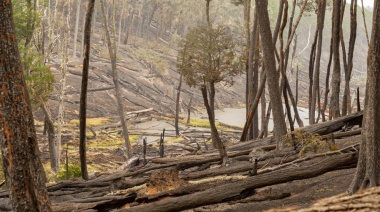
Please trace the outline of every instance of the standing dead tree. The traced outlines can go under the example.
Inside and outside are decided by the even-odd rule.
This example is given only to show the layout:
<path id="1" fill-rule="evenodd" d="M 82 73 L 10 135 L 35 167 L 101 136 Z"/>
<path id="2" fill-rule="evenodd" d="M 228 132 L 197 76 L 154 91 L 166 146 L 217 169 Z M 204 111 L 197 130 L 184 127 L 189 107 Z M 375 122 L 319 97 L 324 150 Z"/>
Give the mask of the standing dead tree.
<path id="1" fill-rule="evenodd" d="M 125 143 L 127 150 L 127 157 L 130 158 L 132 157 L 132 150 L 128 134 L 128 131 L 124 117 L 124 107 L 122 101 L 121 93 L 121 89 L 120 85 L 116 62 L 117 58 L 117 47 L 116 34 L 115 19 L 116 5 L 114 0 L 111 7 L 113 7 L 112 11 L 112 23 L 110 24 L 106 15 L 105 10 L 105 4 L 104 0 L 101 0 L 101 8 L 103 16 L 104 25 L 106 33 L 106 39 L 110 57 L 114 86 L 115 84 L 115 89 L 117 104 L 118 115 L 119 115 L 123 131 L 122 131 Z M 108 25 L 111 24 L 112 36 L 111 34 Z"/>
<path id="2" fill-rule="evenodd" d="M 90 47 L 91 31 L 92 15 L 94 10 L 95 0 L 90 0 L 88 4 L 88 10 L 86 16 L 85 31 L 84 44 L 83 71 L 81 88 L 80 103 L 80 158 L 81 164 L 82 178 L 86 180 L 88 179 L 87 165 L 86 160 L 86 108 L 87 94 L 88 74 L 90 55 Z"/>

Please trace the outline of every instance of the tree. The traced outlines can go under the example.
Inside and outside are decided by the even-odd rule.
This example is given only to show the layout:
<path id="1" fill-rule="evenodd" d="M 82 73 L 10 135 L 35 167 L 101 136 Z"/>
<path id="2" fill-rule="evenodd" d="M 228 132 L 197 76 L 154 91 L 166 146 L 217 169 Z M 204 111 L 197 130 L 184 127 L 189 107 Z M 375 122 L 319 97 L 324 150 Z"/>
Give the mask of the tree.
<path id="1" fill-rule="evenodd" d="M 51 167 L 53 171 L 58 171 L 59 166 L 58 153 L 56 146 L 55 139 L 54 125 L 50 113 L 48 106 L 48 101 L 51 93 L 54 89 L 55 80 L 49 66 L 45 65 L 45 58 L 35 47 L 35 45 L 29 45 L 32 41 L 32 36 L 38 32 L 38 27 L 41 18 L 32 6 L 30 1 L 25 2 L 23 1 L 14 1 L 13 6 L 13 11 L 15 26 L 15 32 L 18 42 L 18 46 L 21 56 L 22 64 L 26 82 L 29 92 L 29 96 L 33 110 L 37 110 L 41 108 L 46 118 L 47 122 L 48 138 Z M 33 39 L 33 44 L 37 44 L 36 43 Z"/>
<path id="2" fill-rule="evenodd" d="M 116 37 L 115 16 L 116 6 L 114 0 L 111 7 L 113 7 L 112 11 L 113 11 L 111 27 L 112 33 L 112 42 L 111 39 L 111 34 L 109 28 L 108 29 L 109 22 L 105 13 L 104 0 L 101 0 L 101 7 L 106 34 L 107 45 L 108 47 L 110 59 L 114 85 L 115 85 L 115 90 L 117 103 L 117 107 L 118 113 L 122 127 L 123 131 L 122 130 L 125 143 L 127 150 L 127 157 L 130 159 L 132 156 L 132 150 L 128 134 L 128 130 L 126 124 L 124 116 L 124 109 L 121 96 L 121 91 L 116 63 L 117 59 L 117 46 Z"/>
<path id="3" fill-rule="evenodd" d="M 318 2 L 317 24 L 314 41 L 312 49 L 313 49 L 312 54 L 310 58 L 309 75 L 310 82 L 309 86 L 309 124 L 315 124 L 315 113 L 317 96 L 319 92 L 319 83 L 320 69 L 320 65 L 322 50 L 323 33 L 325 17 L 326 5 L 326 0 L 322 0 Z M 315 62 L 315 67 L 313 66 Z"/>
<path id="4" fill-rule="evenodd" d="M 339 100 L 340 86 L 340 81 L 341 83 L 340 77 L 341 73 L 340 62 L 339 46 L 340 41 L 340 37 L 341 29 L 340 31 L 341 23 L 341 0 L 335 0 L 333 6 L 333 19 L 332 21 L 333 25 L 332 38 L 333 60 L 333 71 L 331 81 L 331 87 L 330 106 L 332 113 L 333 118 L 341 117 L 340 116 Z"/>
<path id="5" fill-rule="evenodd" d="M 81 0 L 77 0 L 76 16 L 74 36 L 73 45 L 73 57 L 76 58 L 76 52 L 77 54 L 76 49 L 77 44 L 78 30 L 80 14 Z"/>
<path id="6" fill-rule="evenodd" d="M 183 77 L 184 76 L 180 75 L 179 83 L 177 91 L 176 105 L 175 122 L 175 126 L 176 136 L 179 136 L 179 110 L 180 96 L 183 78 Z"/>
<path id="7" fill-rule="evenodd" d="M 86 107 L 87 93 L 88 75 L 89 63 L 90 49 L 91 27 L 93 13 L 95 4 L 95 0 L 90 0 L 88 4 L 88 10 L 86 16 L 84 44 L 83 49 L 84 49 L 83 66 L 82 82 L 81 86 L 80 107 L 80 156 L 81 166 L 82 178 L 87 181 L 88 177 L 86 158 Z"/>
<path id="8" fill-rule="evenodd" d="M 380 93 L 378 88 L 380 84 L 380 57 L 379 59 L 380 51 L 380 44 L 378 40 L 380 36 L 380 3 L 375 0 L 373 12 L 373 18 L 371 38 L 367 59 L 367 79 L 366 83 L 365 108 L 363 115 L 363 124 L 359 157 L 356 173 L 353 181 L 349 189 L 349 193 L 352 194 L 356 192 L 361 188 L 380 186 L 380 130 L 379 132 L 380 124 Z"/>
<path id="9" fill-rule="evenodd" d="M 45 184 L 46 178 L 40 158 L 34 125 L 34 121 L 32 111 L 24 78 L 20 55 L 17 44 L 14 27 L 11 1 L 0 0 L 0 32 L 2 36 L 0 40 L 0 82 L 2 86 L 2 91 L 0 101 L 0 116 L 1 124 L 0 139 L 3 165 L 11 202 L 12 211 L 50 211 L 51 209 L 47 191 Z"/>
<path id="10" fill-rule="evenodd" d="M 263 54 L 264 63 L 268 85 L 270 100 L 272 104 L 274 124 L 274 134 L 276 141 L 277 148 L 280 149 L 282 148 L 282 138 L 286 133 L 286 128 L 283 109 L 281 99 L 281 95 L 278 82 L 279 82 L 279 77 L 275 65 L 276 64 L 275 59 L 274 52 L 275 48 L 272 39 L 272 33 L 270 28 L 270 24 L 268 12 L 267 8 L 268 4 L 268 0 L 264 0 L 260 1 L 256 1 L 256 7 L 259 19 L 259 28 Z"/>
<path id="11" fill-rule="evenodd" d="M 220 139 L 218 132 L 215 125 L 214 105 L 215 95 L 215 87 L 217 83 L 224 82 L 228 84 L 232 84 L 232 77 L 240 73 L 239 62 L 234 52 L 235 46 L 232 35 L 227 27 L 219 25 L 215 27 L 211 27 L 210 25 L 201 25 L 190 30 L 186 35 L 180 44 L 181 48 L 177 58 L 177 67 L 181 75 L 182 74 L 185 81 L 189 86 L 196 86 L 201 89 L 205 107 L 207 111 L 210 124 L 213 143 L 214 147 L 218 148 L 220 154 L 223 159 L 223 163 L 227 163 L 227 154 L 224 146 Z"/>

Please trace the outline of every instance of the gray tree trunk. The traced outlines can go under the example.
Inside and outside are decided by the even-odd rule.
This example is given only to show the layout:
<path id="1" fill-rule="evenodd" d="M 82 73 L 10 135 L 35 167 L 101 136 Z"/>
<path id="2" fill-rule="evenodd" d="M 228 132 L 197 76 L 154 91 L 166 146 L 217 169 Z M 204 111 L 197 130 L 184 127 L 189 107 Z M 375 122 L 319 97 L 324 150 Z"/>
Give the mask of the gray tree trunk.
<path id="1" fill-rule="evenodd" d="M 373 19 L 371 39 L 369 48 L 367 61 L 368 63 L 365 102 L 365 108 L 363 116 L 363 124 L 359 157 L 358 165 L 354 179 L 349 189 L 349 193 L 354 193 L 361 188 L 380 186 L 380 130 L 380 94 L 379 90 L 380 80 L 380 57 L 379 59 L 380 51 L 380 44 L 378 40 L 380 36 L 380 2 L 375 0 L 373 12 Z"/>
<path id="2" fill-rule="evenodd" d="M 315 117 L 316 103 L 317 97 L 319 90 L 319 86 L 320 66 L 321 56 L 322 50 L 323 32 L 325 17 L 326 4 L 326 0 L 321 0 L 319 3 L 318 21 L 318 37 L 316 55 L 315 65 L 314 72 L 311 97 L 312 97 L 311 101 L 311 105 L 309 113 L 309 120 L 310 124 L 314 124 L 315 122 Z"/>
<path id="3" fill-rule="evenodd" d="M 340 19 L 341 9 L 341 0 L 335 0 L 333 6 L 333 32 L 332 30 L 333 36 L 333 70 L 331 82 L 330 108 L 332 113 L 332 116 L 334 119 L 340 117 L 339 97 L 340 91 L 341 75 L 340 58 L 339 47 L 340 41 L 340 37 L 341 29 L 340 31 L 341 23 Z"/>
<path id="4" fill-rule="evenodd" d="M 268 4 L 267 0 L 263 0 L 261 1 L 256 1 L 256 6 L 259 18 L 259 24 L 261 40 L 263 50 L 263 54 L 264 64 L 266 68 L 266 73 L 268 85 L 270 99 L 272 103 L 274 124 L 274 136 L 276 140 L 276 145 L 278 149 L 282 149 L 282 139 L 286 132 L 286 128 L 283 109 L 281 99 L 281 95 L 278 83 L 279 82 L 278 75 L 275 65 L 276 64 L 274 54 L 274 45 L 272 39 L 272 33 L 270 29 L 270 24 L 268 12 L 267 8 Z"/>
<path id="5" fill-rule="evenodd" d="M 78 32 L 79 22 L 80 14 L 81 0 L 79 0 L 77 1 L 76 16 L 75 27 L 74 32 L 73 49 L 73 57 L 76 58 L 76 50 L 77 42 Z"/>
<path id="6" fill-rule="evenodd" d="M 106 16 L 104 6 L 104 2 L 105 1 L 101 0 L 101 7 L 103 15 L 104 23 L 106 34 L 107 45 L 108 47 L 109 53 L 111 60 L 111 64 L 113 76 L 113 81 L 115 86 L 115 90 L 117 102 L 117 108 L 123 131 L 123 135 L 125 143 L 127 150 L 127 157 L 130 158 L 132 157 L 132 150 L 128 134 L 128 130 L 126 124 L 126 122 L 124 116 L 124 109 L 121 96 L 121 90 L 119 80 L 116 63 L 117 57 L 116 37 L 115 20 L 115 3 L 113 2 L 113 10 L 112 14 L 113 19 L 111 24 L 112 28 L 112 33 L 113 43 L 111 40 L 111 36 L 110 31 L 108 28 L 108 23 L 109 23 Z"/>

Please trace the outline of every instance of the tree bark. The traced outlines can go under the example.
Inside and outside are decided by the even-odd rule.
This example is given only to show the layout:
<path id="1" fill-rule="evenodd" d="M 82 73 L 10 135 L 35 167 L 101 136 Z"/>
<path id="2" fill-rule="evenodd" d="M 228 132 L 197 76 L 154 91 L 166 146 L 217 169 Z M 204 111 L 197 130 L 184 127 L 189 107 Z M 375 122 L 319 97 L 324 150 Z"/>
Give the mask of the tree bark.
<path id="1" fill-rule="evenodd" d="M 201 88 L 201 90 L 205 106 L 207 111 L 210 124 L 211 132 L 213 139 L 216 143 L 222 162 L 222 165 L 226 165 L 228 161 L 228 157 L 226 149 L 221 140 L 219 136 L 219 134 L 216 127 L 215 122 L 214 114 L 212 110 L 212 102 L 209 103 L 208 98 L 207 90 L 206 85 L 202 85 Z M 210 83 L 210 87 L 212 87 L 215 85 L 212 83 Z M 211 93 L 210 99 L 214 98 L 212 94 Z M 212 88 L 211 88 L 212 90 L 214 89 Z"/>
<path id="2" fill-rule="evenodd" d="M 281 99 L 281 94 L 279 89 L 278 80 L 278 75 L 276 71 L 274 53 L 274 45 L 272 41 L 272 34 L 270 28 L 270 24 L 269 17 L 267 9 L 268 4 L 267 0 L 261 1 L 256 1 L 256 6 L 259 18 L 260 16 L 259 24 L 262 47 L 263 47 L 263 54 L 264 62 L 266 69 L 266 75 L 268 80 L 268 84 L 270 99 L 272 103 L 274 122 L 274 131 L 277 147 L 278 149 L 282 149 L 282 138 L 286 133 L 286 128 L 283 109 Z"/>
<path id="3" fill-rule="evenodd" d="M 86 15 L 85 32 L 84 43 L 83 50 L 84 48 L 83 67 L 83 71 L 81 88 L 80 103 L 80 155 L 81 167 L 82 177 L 84 180 L 88 180 L 88 176 L 86 158 L 86 107 L 87 95 L 88 75 L 89 63 L 90 59 L 91 29 L 92 15 L 94 10 L 95 0 L 90 0 L 88 4 L 88 10 Z"/>
<path id="4" fill-rule="evenodd" d="M 315 112 L 316 108 L 317 96 L 319 92 L 319 88 L 320 66 L 322 50 L 323 34 L 323 33 L 325 17 L 326 4 L 326 0 L 321 0 L 320 2 L 319 0 L 318 19 L 318 36 L 317 45 L 316 56 L 314 72 L 312 87 L 311 100 L 311 105 L 309 113 L 310 124 L 314 124 L 315 122 Z"/>
<path id="5" fill-rule="evenodd" d="M 183 77 L 181 73 L 179 83 L 177 91 L 176 107 L 175 122 L 175 126 L 176 136 L 179 136 L 179 128 L 178 124 L 179 120 L 179 108 L 180 96 L 182 83 L 182 79 Z"/>
<path id="6" fill-rule="evenodd" d="M 54 124 L 48 108 L 46 104 L 47 103 L 42 103 L 41 107 L 43 111 L 46 118 L 47 123 L 48 139 L 49 149 L 50 159 L 50 163 L 51 167 L 54 172 L 58 172 L 59 170 L 59 158 L 57 155 L 57 151 L 58 149 L 55 144 L 55 135 Z"/>
<path id="7" fill-rule="evenodd" d="M 332 115 L 334 119 L 338 117 L 340 117 L 339 96 L 340 92 L 340 84 L 341 80 L 340 79 L 341 76 L 340 57 L 339 48 L 341 28 L 341 9 L 342 1 L 340 0 L 335 0 L 333 6 L 333 21 L 332 19 L 333 27 L 333 32 L 332 30 L 333 35 L 332 40 L 333 38 L 333 46 L 332 44 L 333 52 L 333 70 L 331 82 L 331 90 L 330 103 L 330 107 L 332 111 Z"/>
<path id="8" fill-rule="evenodd" d="M 348 193 L 354 193 L 361 188 L 380 186 L 380 130 L 379 132 L 380 124 L 380 94 L 379 90 L 380 82 L 380 57 L 379 59 L 380 51 L 380 43 L 377 41 L 380 36 L 380 3 L 375 0 L 373 14 L 373 20 L 371 38 L 367 60 L 368 65 L 367 74 L 365 104 L 363 118 L 363 125 L 361 142 L 361 146 L 357 168 L 355 176 Z"/>
<path id="9" fill-rule="evenodd" d="M 353 58 L 355 46 L 356 39 L 357 23 L 357 0 L 353 0 L 350 5 L 350 37 L 348 50 L 347 71 L 345 74 L 345 80 L 344 99 L 346 100 L 346 104 L 342 106 L 346 108 L 348 114 L 352 113 L 351 108 L 351 101 L 350 82 L 352 74 L 353 66 Z"/>
<path id="10" fill-rule="evenodd" d="M 77 1 L 76 16 L 75 27 L 73 43 L 73 57 L 76 58 L 76 50 L 77 42 L 78 32 L 79 22 L 80 14 L 81 0 L 79 0 Z"/>
<path id="11" fill-rule="evenodd" d="M 258 56 L 259 52 L 258 48 L 259 36 L 257 27 L 258 25 L 258 21 L 257 12 L 255 11 L 253 28 L 250 37 L 251 41 L 246 43 L 250 45 L 249 49 L 247 77 L 248 94 L 247 115 L 248 119 L 249 111 L 250 107 L 253 102 L 254 97 L 257 95 L 258 91 Z M 252 127 L 250 128 L 249 137 L 250 140 L 258 137 L 258 110 L 255 110 L 252 118 Z M 246 7 L 250 7 L 250 0 L 249 3 Z M 249 26 L 246 26 L 247 30 L 249 30 Z"/>
<path id="12" fill-rule="evenodd" d="M 4 173 L 9 191 L 11 207 L 13 211 L 51 211 L 50 203 L 46 187 L 46 178 L 42 164 L 39 156 L 39 152 L 31 105 L 29 100 L 27 87 L 24 79 L 20 55 L 15 35 L 11 1 L 0 0 L 0 34 L 2 35 L 0 41 L 0 82 L 2 86 L 0 101 L 0 121 L 1 123 L 0 140 Z"/>

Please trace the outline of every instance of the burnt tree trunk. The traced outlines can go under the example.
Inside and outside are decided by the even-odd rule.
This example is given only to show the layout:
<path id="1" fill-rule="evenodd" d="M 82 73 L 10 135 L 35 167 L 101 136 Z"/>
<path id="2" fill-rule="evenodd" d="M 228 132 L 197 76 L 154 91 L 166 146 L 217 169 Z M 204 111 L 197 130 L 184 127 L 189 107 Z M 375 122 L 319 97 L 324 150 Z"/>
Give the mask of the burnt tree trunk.
<path id="1" fill-rule="evenodd" d="M 179 123 L 177 122 L 179 122 L 178 118 L 179 120 L 179 108 L 180 96 L 182 83 L 182 79 L 183 77 L 181 73 L 180 78 L 177 92 L 176 107 L 175 122 L 175 126 L 176 136 L 179 136 Z"/>
<path id="2" fill-rule="evenodd" d="M 0 138 L 3 166 L 6 180 L 9 191 L 11 207 L 13 211 L 51 211 L 50 203 L 46 187 L 46 176 L 39 156 L 39 152 L 33 116 L 22 68 L 21 60 L 15 35 L 11 1 L 0 0 L 0 34 L 2 35 L 0 39 L 0 82 L 2 86 L 0 100 L 0 120 L 1 124 Z"/>
<path id="3" fill-rule="evenodd" d="M 88 77 L 88 73 L 90 57 L 90 45 L 92 16 L 94 10 L 95 0 L 90 0 L 88 4 L 88 10 L 86 16 L 84 42 L 83 50 L 84 48 L 83 67 L 82 82 L 81 86 L 80 105 L 80 155 L 81 167 L 82 177 L 84 180 L 88 180 L 88 176 L 86 158 L 86 109 L 87 93 Z"/>

